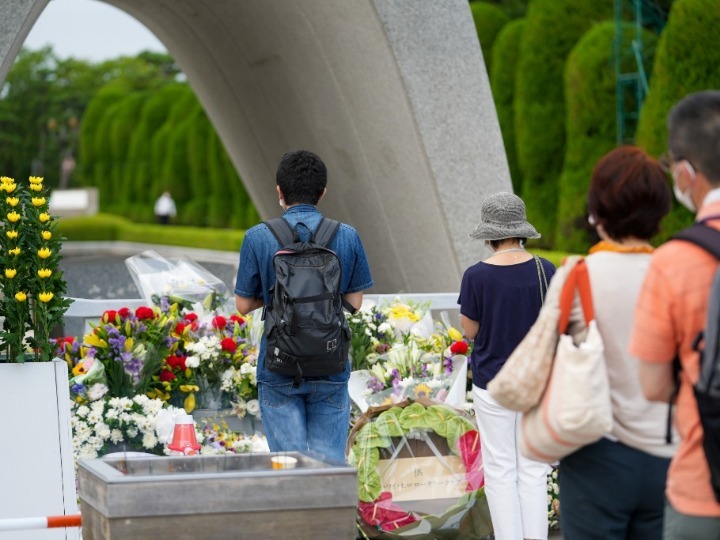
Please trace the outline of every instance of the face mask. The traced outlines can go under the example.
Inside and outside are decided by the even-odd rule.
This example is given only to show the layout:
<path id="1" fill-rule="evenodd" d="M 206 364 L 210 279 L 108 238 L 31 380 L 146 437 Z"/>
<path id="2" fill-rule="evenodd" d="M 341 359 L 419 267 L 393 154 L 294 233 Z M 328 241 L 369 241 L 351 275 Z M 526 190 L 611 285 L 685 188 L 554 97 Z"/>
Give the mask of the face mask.
<path id="1" fill-rule="evenodd" d="M 281 200 L 277 201 L 279 202 L 279 206 L 284 210 L 285 208 L 283 204 L 283 201 Z"/>
<path id="2" fill-rule="evenodd" d="M 691 189 L 690 185 L 685 192 L 681 191 L 677 184 L 674 172 L 673 173 L 673 191 L 676 199 L 679 203 L 690 211 L 694 213 L 697 211 L 695 204 L 691 196 Z M 695 174 L 695 170 L 689 162 L 683 161 L 684 164 L 692 175 L 694 180 Z"/>
<path id="3" fill-rule="evenodd" d="M 589 215 L 588 218 L 588 222 L 592 227 L 596 226 L 597 222 L 595 217 L 593 215 Z"/>

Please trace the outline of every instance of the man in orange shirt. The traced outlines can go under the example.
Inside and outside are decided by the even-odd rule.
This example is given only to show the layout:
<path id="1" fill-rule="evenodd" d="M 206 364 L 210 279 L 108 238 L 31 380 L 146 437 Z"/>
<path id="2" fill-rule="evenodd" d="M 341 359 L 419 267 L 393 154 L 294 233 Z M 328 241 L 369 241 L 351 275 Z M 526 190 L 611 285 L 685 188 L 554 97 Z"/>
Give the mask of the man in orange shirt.
<path id="1" fill-rule="evenodd" d="M 699 375 L 699 356 L 692 346 L 693 340 L 704 327 L 710 288 L 719 261 L 704 249 L 688 242 L 676 240 L 668 242 L 655 251 L 638 301 L 629 351 L 640 360 L 640 379 L 647 399 L 667 402 L 673 390 L 673 359 L 679 355 L 681 368 L 675 420 L 681 441 L 668 473 L 664 530 L 664 539 L 720 540 L 720 504 L 715 498 L 711 485 L 709 468 L 702 445 L 703 433 L 693 389 Z M 720 229 L 720 91 L 705 91 L 689 95 L 676 104 L 670 112 L 668 121 L 670 165 L 676 199 L 709 226 Z"/>

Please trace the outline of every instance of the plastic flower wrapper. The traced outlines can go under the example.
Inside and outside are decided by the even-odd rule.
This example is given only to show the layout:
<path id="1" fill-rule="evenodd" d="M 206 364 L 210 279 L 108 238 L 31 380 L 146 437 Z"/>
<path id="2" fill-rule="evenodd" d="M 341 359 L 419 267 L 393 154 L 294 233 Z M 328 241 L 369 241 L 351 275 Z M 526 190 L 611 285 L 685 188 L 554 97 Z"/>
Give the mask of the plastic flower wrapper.
<path id="1" fill-rule="evenodd" d="M 428 337 L 433 331 L 433 322 L 430 310 L 430 302 L 418 302 L 411 299 L 404 300 L 397 296 L 392 303 L 388 305 L 381 305 L 379 309 L 387 318 L 387 320 L 394 330 L 396 335 L 396 339 L 401 339 L 409 334 L 419 337 Z"/>
<path id="2" fill-rule="evenodd" d="M 352 370 L 367 369 L 378 360 L 379 355 L 386 353 L 395 341 L 395 330 L 388 320 L 388 316 L 384 313 L 373 303 L 365 301 L 359 311 L 347 319 L 351 333 L 350 352 Z"/>
<path id="3" fill-rule="evenodd" d="M 403 538 L 481 538 L 493 532 L 485 495 L 479 434 L 473 421 L 461 412 L 449 406 L 424 399 L 408 400 L 390 406 L 370 408 L 359 420 L 350 433 L 347 448 L 348 462 L 358 470 L 358 524 L 368 538 L 398 539 Z"/>
<path id="4" fill-rule="evenodd" d="M 104 366 L 102 362 L 89 357 L 79 362 L 78 362 L 72 370 L 73 376 L 69 382 L 71 397 L 76 403 L 85 403 L 102 398 L 108 392 L 107 379 Z"/>
<path id="5" fill-rule="evenodd" d="M 197 441 L 202 445 L 200 452 L 201 455 L 236 454 L 247 453 L 265 453 L 270 451 L 265 437 L 261 435 L 255 434 L 249 436 L 229 430 L 226 425 L 222 425 L 217 423 L 208 423 L 202 429 Z"/>
<path id="6" fill-rule="evenodd" d="M 219 279 L 200 265 L 188 258 L 181 258 L 173 262 L 163 257 L 154 251 L 150 250 L 126 259 L 126 265 L 142 297 L 149 302 L 162 307 L 164 303 L 177 304 L 183 309 L 195 311 L 202 314 L 220 312 L 224 313 L 234 310 L 227 286 Z"/>

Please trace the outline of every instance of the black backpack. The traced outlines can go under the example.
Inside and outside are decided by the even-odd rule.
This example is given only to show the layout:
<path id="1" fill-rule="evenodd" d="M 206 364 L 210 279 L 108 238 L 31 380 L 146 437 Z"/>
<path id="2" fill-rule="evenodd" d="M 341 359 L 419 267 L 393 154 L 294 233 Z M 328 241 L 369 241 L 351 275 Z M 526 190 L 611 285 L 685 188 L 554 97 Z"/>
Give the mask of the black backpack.
<path id="1" fill-rule="evenodd" d="M 280 248 L 272 258 L 276 277 L 271 293 L 270 303 L 265 307 L 266 368 L 272 372 L 293 377 L 293 383 L 297 388 L 304 377 L 322 377 L 342 373 L 347 366 L 351 334 L 343 310 L 344 305 L 352 312 L 352 306 L 343 303 L 341 292 L 341 265 L 336 253 L 326 247 L 335 235 L 341 223 L 324 217 L 308 242 L 301 242 L 296 229 L 291 228 L 285 219 L 277 218 L 264 222 L 279 242 Z"/>
<path id="2" fill-rule="evenodd" d="M 711 474 L 711 482 L 716 500 L 720 503 L 720 330 L 720 268 L 715 273 L 709 296 L 705 329 L 694 338 L 693 347 L 700 355 L 700 376 L 693 389 L 696 399 L 700 418 L 704 433 L 703 446 Z M 672 238 L 694 243 L 720 259 L 720 231 L 708 226 L 704 222 L 700 222 L 680 232 Z"/>

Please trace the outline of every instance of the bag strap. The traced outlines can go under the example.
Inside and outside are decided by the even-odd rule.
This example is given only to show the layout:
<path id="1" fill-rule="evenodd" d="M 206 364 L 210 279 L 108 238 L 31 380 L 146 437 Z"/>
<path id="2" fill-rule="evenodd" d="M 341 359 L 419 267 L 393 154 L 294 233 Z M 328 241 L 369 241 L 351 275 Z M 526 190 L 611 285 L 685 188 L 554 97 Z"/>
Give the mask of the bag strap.
<path id="1" fill-rule="evenodd" d="M 311 238 L 311 242 L 318 244 L 325 247 L 332 241 L 340 226 L 340 222 L 335 220 L 323 217 L 318 227 Z"/>
<path id="2" fill-rule="evenodd" d="M 594 319 L 594 309 L 588 271 L 584 259 L 580 259 L 569 273 L 560 295 L 560 317 L 558 325 L 559 333 L 564 334 L 568 329 L 570 315 L 574 301 L 576 289 L 579 293 L 586 326 Z"/>
<path id="3" fill-rule="evenodd" d="M 281 247 L 284 247 L 300 241 L 299 236 L 296 229 L 293 229 L 290 225 L 283 217 L 268 220 L 263 222 L 269 229 L 278 241 Z"/>
<path id="4" fill-rule="evenodd" d="M 706 219 L 680 231 L 671 238 L 674 240 L 683 240 L 694 244 L 704 249 L 711 254 L 720 260 L 720 231 L 706 224 Z"/>
<path id="5" fill-rule="evenodd" d="M 544 304 L 545 294 L 548 289 L 548 284 L 544 268 L 541 261 L 539 256 L 533 255 L 536 265 L 537 272 L 540 292 L 541 304 Z M 544 284 L 544 289 L 542 288 Z"/>

